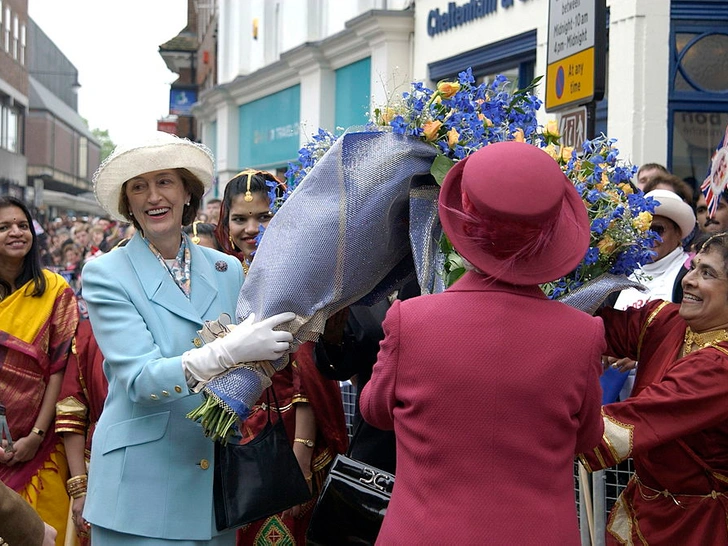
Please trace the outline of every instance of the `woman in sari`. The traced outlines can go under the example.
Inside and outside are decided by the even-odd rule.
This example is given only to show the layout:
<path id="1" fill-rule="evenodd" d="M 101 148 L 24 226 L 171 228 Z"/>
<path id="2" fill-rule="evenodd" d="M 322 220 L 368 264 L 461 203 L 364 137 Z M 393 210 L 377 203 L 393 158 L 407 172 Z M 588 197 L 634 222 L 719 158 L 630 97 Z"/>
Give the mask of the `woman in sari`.
<path id="1" fill-rule="evenodd" d="M 348 442 L 340 389 L 336 381 L 324 379 L 317 371 L 313 358 L 313 344 L 304 342 L 290 357 L 290 364 L 272 376 L 273 385 L 292 448 L 304 475 L 314 493 L 318 491 L 336 454 L 345 452 Z M 247 274 L 263 231 L 272 218 L 274 205 L 279 204 L 284 188 L 272 174 L 264 171 L 245 170 L 231 179 L 225 189 L 216 236 L 224 252 L 239 258 Z M 237 542 L 239 546 L 253 544 L 305 544 L 305 535 L 316 499 L 315 494 L 310 501 L 265 519 L 246 525 L 238 531 Z M 252 409 L 250 417 L 240 426 L 244 442 L 251 441 L 267 423 L 267 399 L 265 393 Z"/>
<path id="2" fill-rule="evenodd" d="M 620 311 L 608 308 L 599 311 L 605 325 L 608 355 L 616 357 L 628 357 L 639 362 L 631 396 L 624 401 L 602 406 L 604 432 L 600 445 L 579 455 L 587 469 L 591 471 L 612 466 L 632 456 L 636 471 L 612 508 L 606 530 L 606 544 L 728 545 L 728 415 L 725 404 L 728 393 L 728 233 L 718 233 L 707 239 L 693 259 L 690 270 L 681 282 L 684 294 L 681 305 L 655 299 L 641 307 Z"/>
<path id="3" fill-rule="evenodd" d="M 62 545 L 66 530 L 69 502 L 66 486 L 68 470 L 64 448 L 54 429 L 55 405 L 61 386 L 64 370 L 72 353 L 72 343 L 78 321 L 77 302 L 72 290 L 62 277 L 41 267 L 38 243 L 30 212 L 23 202 L 11 197 L 1 197 L 0 202 L 0 400 L 5 406 L 12 444 L 5 439 L 0 450 L 0 480 L 23 496 L 46 522 L 58 531 L 57 544 Z"/>

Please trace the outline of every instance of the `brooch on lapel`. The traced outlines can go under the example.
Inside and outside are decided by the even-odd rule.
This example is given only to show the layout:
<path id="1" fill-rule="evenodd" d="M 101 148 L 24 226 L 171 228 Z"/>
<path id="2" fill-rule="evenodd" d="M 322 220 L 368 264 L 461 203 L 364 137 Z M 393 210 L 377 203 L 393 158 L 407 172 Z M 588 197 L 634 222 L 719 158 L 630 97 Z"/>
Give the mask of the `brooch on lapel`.
<path id="1" fill-rule="evenodd" d="M 227 270 L 228 268 L 228 264 L 224 261 L 220 260 L 215 263 L 215 267 L 217 271 L 223 272 Z"/>

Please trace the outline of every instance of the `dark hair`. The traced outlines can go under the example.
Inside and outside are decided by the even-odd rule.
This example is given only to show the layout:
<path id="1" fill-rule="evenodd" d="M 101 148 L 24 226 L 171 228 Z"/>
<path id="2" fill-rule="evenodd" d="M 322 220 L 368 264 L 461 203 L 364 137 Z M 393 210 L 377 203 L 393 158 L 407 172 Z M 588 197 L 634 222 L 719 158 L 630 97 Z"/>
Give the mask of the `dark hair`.
<path id="1" fill-rule="evenodd" d="M 29 294 L 33 297 L 40 297 L 45 293 L 46 287 L 46 280 L 43 274 L 43 268 L 41 264 L 39 244 L 30 210 L 24 202 L 16 198 L 9 196 L 2 196 L 0 199 L 0 209 L 11 207 L 16 207 L 22 210 L 29 224 L 29 229 L 32 236 L 32 241 L 30 249 L 24 258 L 23 265 L 20 273 L 15 280 L 15 287 L 18 288 L 23 285 L 32 280 L 34 284 L 34 290 Z M 6 282 L 0 279 L 0 296 L 5 297 L 11 293 L 11 286 Z"/>
<path id="2" fill-rule="evenodd" d="M 276 197 L 280 197 L 283 193 L 283 189 L 279 181 L 271 173 L 264 171 L 255 172 L 248 176 L 249 171 L 246 170 L 241 172 L 229 181 L 225 188 L 222 203 L 225 215 L 224 217 L 221 209 L 220 223 L 229 221 L 229 211 L 233 200 L 236 196 L 249 190 L 253 194 L 258 193 L 263 194 L 270 199 L 269 194 L 273 188 L 276 192 Z M 272 189 L 270 185 L 271 182 L 275 185 Z M 250 179 L 250 185 L 248 189 L 248 179 Z"/>
<path id="3" fill-rule="evenodd" d="M 182 226 L 191 225 L 197 216 L 202 199 L 205 190 L 204 185 L 192 172 L 185 168 L 176 168 L 172 170 L 179 174 L 183 182 L 184 189 L 190 193 L 190 204 L 185 206 L 182 219 Z M 144 232 L 137 219 L 131 215 L 129 203 L 126 194 L 125 187 L 128 181 L 123 183 L 119 198 L 119 211 L 127 220 L 131 222 L 140 233 Z"/>
<path id="4" fill-rule="evenodd" d="M 194 236 L 197 235 L 204 235 L 212 238 L 219 250 L 219 244 L 217 241 L 215 234 L 215 226 L 214 224 L 198 221 L 194 221 L 191 225 L 183 227 L 183 231 L 187 234 L 190 235 L 195 243 Z"/>
<path id="5" fill-rule="evenodd" d="M 664 185 L 669 186 L 674 193 L 681 197 L 683 201 L 692 206 L 693 204 L 693 190 L 687 183 L 675 175 L 667 174 L 660 174 L 653 177 L 647 182 L 645 184 L 643 191 L 645 194 L 656 189 L 658 185 Z"/>
<path id="6" fill-rule="evenodd" d="M 248 169 L 239 173 L 229 181 L 225 188 L 220 210 L 218 223 L 215 229 L 215 233 L 218 244 L 225 253 L 237 256 L 241 261 L 245 259 L 242 253 L 235 248 L 230 240 L 229 225 L 229 218 L 232 201 L 235 197 L 248 191 L 252 194 L 263 194 L 270 201 L 272 194 L 277 199 L 282 198 L 287 188 L 272 174 L 266 171 L 257 171 Z"/>
<path id="7" fill-rule="evenodd" d="M 728 233 L 722 232 L 707 237 L 698 247 L 698 252 L 707 252 L 711 249 L 717 250 L 721 255 L 725 265 L 726 273 L 728 273 Z"/>

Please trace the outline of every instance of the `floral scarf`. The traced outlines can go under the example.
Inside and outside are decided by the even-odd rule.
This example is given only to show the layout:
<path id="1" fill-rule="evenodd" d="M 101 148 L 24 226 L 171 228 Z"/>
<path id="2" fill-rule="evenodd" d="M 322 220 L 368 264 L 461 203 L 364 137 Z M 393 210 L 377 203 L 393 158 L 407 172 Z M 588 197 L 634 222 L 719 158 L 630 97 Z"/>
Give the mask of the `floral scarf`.
<path id="1" fill-rule="evenodd" d="M 190 251 L 187 237 L 183 234 L 181 244 L 177 255 L 171 266 L 167 264 L 167 262 L 156 247 L 147 239 L 142 236 L 142 239 L 164 267 L 170 274 L 176 283 L 189 300 L 190 294 Z"/>

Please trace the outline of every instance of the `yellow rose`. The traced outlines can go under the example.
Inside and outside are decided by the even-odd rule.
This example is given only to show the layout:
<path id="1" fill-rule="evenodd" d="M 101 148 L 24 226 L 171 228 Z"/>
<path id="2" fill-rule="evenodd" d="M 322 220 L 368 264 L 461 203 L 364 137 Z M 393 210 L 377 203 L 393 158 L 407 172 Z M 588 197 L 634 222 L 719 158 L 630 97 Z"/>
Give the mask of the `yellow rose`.
<path id="1" fill-rule="evenodd" d="M 381 119 L 384 124 L 389 124 L 394 118 L 396 114 L 396 113 L 394 109 L 390 107 L 386 107 L 381 114 Z"/>
<path id="2" fill-rule="evenodd" d="M 650 227 L 652 222 L 652 214 L 647 211 L 642 211 L 632 222 L 633 226 L 640 231 L 643 232 L 647 231 Z"/>
<path id="3" fill-rule="evenodd" d="M 458 142 L 459 140 L 459 135 L 458 131 L 454 128 L 451 128 L 447 133 L 448 141 L 448 145 L 452 150 Z"/>
<path id="4" fill-rule="evenodd" d="M 479 112 L 478 117 L 478 119 L 482 122 L 483 122 L 485 128 L 491 127 L 493 126 L 493 122 L 483 114 Z"/>
<path id="5" fill-rule="evenodd" d="M 438 83 L 437 87 L 437 91 L 445 98 L 450 98 L 458 92 L 460 88 L 460 84 L 457 82 L 445 82 L 447 81 Z"/>
<path id="6" fill-rule="evenodd" d="M 519 142 L 525 142 L 525 137 L 524 133 L 522 129 L 518 128 L 513 134 L 514 138 L 514 141 Z"/>
<path id="7" fill-rule="evenodd" d="M 619 187 L 626 195 L 633 194 L 634 190 L 632 186 L 628 183 L 623 183 L 619 185 Z"/>
<path id="8" fill-rule="evenodd" d="M 425 137 L 427 141 L 433 141 L 437 138 L 439 130 L 442 126 L 442 122 L 438 120 L 426 122 L 423 126 L 423 132 Z"/>
<path id="9" fill-rule="evenodd" d="M 555 160 L 559 159 L 559 154 L 556 149 L 556 148 L 553 144 L 549 144 L 545 149 L 545 151 Z"/>
<path id="10" fill-rule="evenodd" d="M 562 146 L 561 149 L 561 160 L 566 162 L 570 161 L 574 150 L 574 148 L 569 146 Z"/>
<path id="11" fill-rule="evenodd" d="M 555 119 L 550 119 L 547 123 L 544 129 L 543 134 L 555 137 L 560 137 L 560 133 L 558 127 L 558 123 Z"/>
<path id="12" fill-rule="evenodd" d="M 611 236 L 606 233 L 603 238 L 596 244 L 601 254 L 606 255 L 610 254 L 617 248 L 617 244 Z"/>

